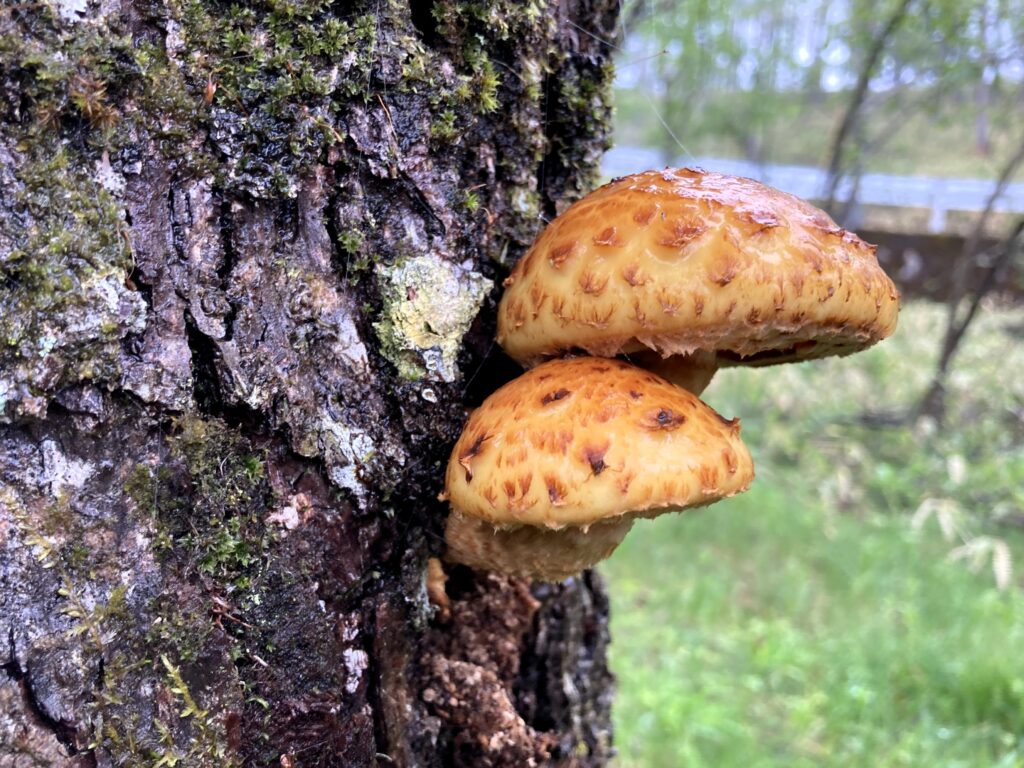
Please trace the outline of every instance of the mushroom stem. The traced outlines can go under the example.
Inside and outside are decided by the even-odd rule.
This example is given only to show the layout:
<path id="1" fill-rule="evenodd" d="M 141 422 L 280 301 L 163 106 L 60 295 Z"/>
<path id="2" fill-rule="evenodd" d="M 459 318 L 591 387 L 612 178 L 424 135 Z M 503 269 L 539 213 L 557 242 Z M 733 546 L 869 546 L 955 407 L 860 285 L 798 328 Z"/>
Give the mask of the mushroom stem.
<path id="1" fill-rule="evenodd" d="M 675 355 L 664 357 L 653 351 L 642 351 L 628 356 L 636 365 L 653 372 L 676 385 L 698 396 L 706 389 L 719 367 L 715 352 L 697 351 L 687 355 Z"/>
<path id="2" fill-rule="evenodd" d="M 526 525 L 500 529 L 486 522 L 453 512 L 448 518 L 445 537 L 448 548 L 445 559 L 451 562 L 464 564 L 475 569 L 491 570 L 553 582 L 572 576 L 608 557 L 621 542 L 633 524 L 633 516 L 627 515 L 594 523 L 587 527 L 571 526 L 555 529 Z"/>

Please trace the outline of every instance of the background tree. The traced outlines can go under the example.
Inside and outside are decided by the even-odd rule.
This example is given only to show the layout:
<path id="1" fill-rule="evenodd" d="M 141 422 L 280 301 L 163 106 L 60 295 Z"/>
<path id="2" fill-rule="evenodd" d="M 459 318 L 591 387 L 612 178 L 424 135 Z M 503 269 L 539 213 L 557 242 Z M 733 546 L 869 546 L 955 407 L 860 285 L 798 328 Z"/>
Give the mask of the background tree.
<path id="1" fill-rule="evenodd" d="M 154 766 L 603 765 L 609 753 L 606 600 L 596 575 L 548 587 L 453 568 L 444 611 L 430 605 L 423 580 L 427 556 L 439 553 L 445 507 L 437 500 L 448 450 L 469 407 L 515 371 L 492 353 L 495 288 L 541 224 L 590 187 L 608 135 L 609 52 L 619 4 L 608 0 L 439 0 L 435 2 L 295 0 L 71 0 L 5 4 L 0 13 L 0 428 L 0 755 L 41 765 Z"/>
<path id="2" fill-rule="evenodd" d="M 868 97 L 870 85 L 887 46 L 909 13 L 913 0 L 898 0 L 893 9 L 884 16 L 879 29 L 870 33 L 870 41 L 863 48 L 863 60 L 860 64 L 856 82 L 850 94 L 833 139 L 828 162 L 826 188 L 824 194 L 824 206 L 827 211 L 834 213 L 838 188 L 850 164 L 860 164 L 856 160 L 852 162 L 843 157 L 850 143 L 863 148 L 864 141 L 861 129 L 861 113 Z"/>
<path id="3" fill-rule="evenodd" d="M 656 73 L 653 90 L 658 96 L 656 107 L 664 120 L 657 144 L 668 163 L 680 153 L 679 137 L 716 133 L 731 140 L 749 160 L 762 161 L 768 124 L 778 116 L 781 108 L 762 95 L 777 90 L 793 51 L 794 6 L 778 0 L 744 0 L 737 2 L 698 0 L 684 3 L 638 3 L 630 7 L 628 24 L 634 24 L 657 52 L 649 64 Z"/>
<path id="4" fill-rule="evenodd" d="M 740 156 L 753 161 L 813 164 L 830 170 L 824 200 L 858 184 L 859 174 L 870 168 L 882 171 L 927 172 L 921 158 L 946 175 L 950 157 L 975 158 L 980 169 L 955 174 L 998 176 L 1002 155 L 1016 148 L 1015 115 L 1020 109 L 1021 68 L 1024 63 L 1020 19 L 1024 14 L 1020 0 L 925 0 L 837 3 L 830 0 L 716 2 L 712 0 L 638 0 L 625 8 L 627 39 L 620 61 L 619 124 L 622 140 L 661 148 L 668 162 L 682 155 Z M 928 132 L 927 150 L 912 137 Z M 982 152 L 988 142 L 992 156 Z"/>
<path id="5" fill-rule="evenodd" d="M 947 307 L 946 327 L 932 379 L 916 408 L 916 415 L 934 418 L 941 424 L 946 416 L 945 390 L 952 362 L 985 297 L 996 288 L 1008 269 L 1018 260 L 1024 244 L 1024 221 L 1018 221 L 1004 239 L 993 249 L 982 249 L 983 238 L 996 202 L 1009 180 L 1024 163 L 1024 140 L 1016 152 L 1007 160 L 985 207 L 965 241 L 951 282 Z"/>

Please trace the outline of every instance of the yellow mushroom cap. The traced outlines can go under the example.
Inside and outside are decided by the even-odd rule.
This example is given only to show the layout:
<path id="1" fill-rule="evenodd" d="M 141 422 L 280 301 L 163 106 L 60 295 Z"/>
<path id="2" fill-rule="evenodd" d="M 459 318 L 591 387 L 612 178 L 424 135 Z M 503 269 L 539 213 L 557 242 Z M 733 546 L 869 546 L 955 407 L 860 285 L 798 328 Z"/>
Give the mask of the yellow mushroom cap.
<path id="1" fill-rule="evenodd" d="M 745 490 L 754 477 L 751 457 L 739 435 L 739 421 L 725 419 L 696 397 L 653 374 L 619 361 L 591 357 L 546 362 L 497 390 L 471 415 L 448 463 L 445 490 L 454 512 L 503 529 L 526 525 L 555 529 L 592 524 L 629 514 L 651 516 L 659 512 L 706 504 Z"/>
<path id="2" fill-rule="evenodd" d="M 601 357 L 650 349 L 663 355 L 716 352 L 719 364 L 764 364 L 847 354 L 868 347 L 895 331 L 899 292 L 875 259 L 875 248 L 835 224 L 824 212 L 793 196 L 749 179 L 690 169 L 639 172 L 617 180 L 583 198 L 548 225 L 508 278 L 498 314 L 498 341 L 512 357 L 527 366 L 576 348 Z"/>

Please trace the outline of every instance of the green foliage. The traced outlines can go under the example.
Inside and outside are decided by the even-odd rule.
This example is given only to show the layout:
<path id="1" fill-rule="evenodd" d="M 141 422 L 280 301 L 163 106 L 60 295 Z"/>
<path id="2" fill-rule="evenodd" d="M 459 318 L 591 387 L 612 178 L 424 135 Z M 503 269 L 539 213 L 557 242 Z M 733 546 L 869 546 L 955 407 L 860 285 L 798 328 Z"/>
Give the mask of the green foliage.
<path id="1" fill-rule="evenodd" d="M 1024 509 L 1024 434 L 1018 418 L 1024 399 L 1024 350 L 1010 341 L 1024 319 L 1022 310 L 989 311 L 972 330 L 952 377 L 948 426 L 865 426 L 863 412 L 894 413 L 914 403 L 927 383 L 936 352 L 943 308 L 931 304 L 905 307 L 897 336 L 855 357 L 751 370 L 722 370 L 703 397 L 723 413 L 743 417 L 743 436 L 754 454 L 758 476 L 750 492 L 713 507 L 638 525 L 604 568 L 612 593 L 613 668 L 620 682 L 615 712 L 621 766 L 861 766 L 1024 766 L 1024 661 L 1018 651 L 1024 639 L 1024 597 L 1016 574 L 1008 591 L 997 589 L 994 562 L 986 557 L 976 575 L 951 556 L 962 542 L 987 534 L 1007 545 L 1015 571 L 1024 563 L 1024 538 L 998 521 Z M 954 510 L 955 540 L 946 540 L 939 513 L 913 516 L 924 504 L 942 500 Z"/>
<path id="2" fill-rule="evenodd" d="M 783 71 L 795 67 L 797 22 L 807 9 L 784 0 L 745 0 L 741 3 L 721 0 L 692 0 L 652 14 L 642 27 L 632 33 L 649 40 L 651 49 L 660 52 L 650 61 L 662 98 L 647 103 L 658 110 L 670 127 L 671 133 L 660 126 L 661 140 L 656 143 L 678 153 L 672 133 L 687 141 L 704 133 L 729 136 L 744 152 L 750 149 L 768 124 L 777 119 L 786 119 L 778 104 L 768 94 L 782 88 L 780 77 Z M 728 92 L 732 97 L 727 106 L 715 95 Z M 648 81 L 640 85 L 645 96 L 652 91 Z"/>
<path id="3" fill-rule="evenodd" d="M 622 766 L 887 766 L 1024 765 L 1024 747 L 1018 735 L 1024 722 L 1024 667 L 1016 650 L 1024 639 L 1024 599 L 996 591 L 988 577 L 974 577 L 946 559 L 946 544 L 936 535 L 912 536 L 905 521 L 876 519 L 868 523 L 844 516 L 825 526 L 804 493 L 794 487 L 761 489 L 712 509 L 635 528 L 609 566 L 613 603 L 613 665 L 619 680 L 616 719 Z"/>
<path id="4" fill-rule="evenodd" d="M 709 403 L 728 402 L 727 410 L 743 417 L 744 436 L 755 449 L 761 476 L 796 466 L 822 480 L 821 501 L 851 511 L 865 509 L 885 513 L 913 513 L 926 498 L 952 498 L 976 524 L 983 525 L 1020 508 L 1024 500 L 1024 454 L 1021 431 L 1013 422 L 1024 400 L 1024 384 L 1017 372 L 1024 370 L 1024 350 L 1012 342 L 1012 324 L 1020 321 L 1013 311 L 984 313 L 972 329 L 950 384 L 951 417 L 944 428 L 926 422 L 912 426 L 886 426 L 886 414 L 900 414 L 914 404 L 929 382 L 940 341 L 936 335 L 944 320 L 944 307 L 919 303 L 903 309 L 897 336 L 858 356 L 797 366 L 783 366 L 760 372 L 723 372 L 708 393 Z M 880 419 L 860 419 L 862 410 L 883 413 Z"/>
<path id="5" fill-rule="evenodd" d="M 988 156 L 965 150 L 974 144 L 974 113 L 961 103 L 945 103 L 923 90 L 918 97 L 921 101 L 931 101 L 935 104 L 928 113 L 906 109 L 902 103 L 878 105 L 869 120 L 886 125 L 899 124 L 900 130 L 892 132 L 885 143 L 876 147 L 862 158 L 865 169 L 874 172 L 904 174 L 923 174 L 946 177 L 994 177 L 1020 141 L 1019 103 L 1012 94 L 994 94 L 989 116 L 991 152 Z M 845 98 L 843 94 L 828 94 L 810 103 L 799 92 L 772 96 L 775 114 L 762 133 L 762 158 L 765 162 L 819 165 L 827 158 L 834 127 L 840 118 Z M 620 88 L 615 91 L 617 143 L 626 145 L 662 147 L 667 161 L 682 155 L 684 151 L 670 138 L 662 137 L 663 128 L 654 112 L 662 107 L 637 90 Z M 735 134 L 708 127 L 695 126 L 692 132 L 679 136 L 688 152 L 695 156 L 742 157 L 747 151 Z M 716 111 L 728 113 L 737 97 L 732 93 L 709 95 Z"/>
<path id="6" fill-rule="evenodd" d="M 694 0 L 661 6 L 638 0 L 640 22 L 630 29 L 620 67 L 624 85 L 618 100 L 619 140 L 659 147 L 671 158 L 688 151 L 694 154 L 742 155 L 752 160 L 827 164 L 836 128 L 870 51 L 899 2 L 807 0 L 796 4 L 782 0 Z M 913 0 L 890 36 L 871 75 L 869 93 L 857 127 L 843 151 L 844 166 L 865 165 L 892 173 L 894 163 L 922 172 L 930 169 L 913 163 L 922 156 L 947 166 L 999 166 L 1000 152 L 975 151 L 979 123 L 998 140 L 1001 124 L 1015 148 L 1019 141 L 1019 79 L 1013 73 L 1024 61 L 1024 40 L 1017 32 L 1024 8 L 1021 0 L 994 3 L 983 0 Z M 960 128 L 954 136 L 944 124 L 951 120 Z"/>

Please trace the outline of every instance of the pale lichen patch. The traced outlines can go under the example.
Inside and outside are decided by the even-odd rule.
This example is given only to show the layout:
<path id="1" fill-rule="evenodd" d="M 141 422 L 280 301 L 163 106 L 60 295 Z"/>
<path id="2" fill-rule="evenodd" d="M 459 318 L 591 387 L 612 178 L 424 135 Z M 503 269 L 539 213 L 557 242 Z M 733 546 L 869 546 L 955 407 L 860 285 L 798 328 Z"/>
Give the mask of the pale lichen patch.
<path id="1" fill-rule="evenodd" d="M 384 306 L 382 317 L 374 326 L 380 338 L 382 354 L 397 367 L 401 377 L 412 380 L 425 379 L 453 382 L 458 378 L 457 357 L 462 337 L 467 332 L 491 286 L 491 282 L 481 274 L 432 256 L 420 256 L 391 267 L 382 268 L 379 273 L 380 285 Z"/>
<path id="2" fill-rule="evenodd" d="M 349 490 L 354 494 L 361 508 L 365 509 L 369 499 L 366 478 L 375 476 L 384 467 L 402 460 L 401 448 L 387 442 L 376 441 L 370 433 L 358 427 L 325 415 L 305 439 L 294 446 L 300 455 L 312 457 L 322 457 L 327 467 L 328 475 L 335 486 Z"/>
<path id="3" fill-rule="evenodd" d="M 343 659 L 346 673 L 345 689 L 347 693 L 353 694 L 357 691 L 367 669 L 369 664 L 369 658 L 367 653 L 360 649 L 347 649 L 343 651 Z"/>
<path id="4" fill-rule="evenodd" d="M 65 454 L 55 440 L 45 440 L 41 443 L 44 470 L 43 477 L 49 486 L 51 494 L 58 496 L 68 488 L 76 489 L 82 487 L 88 479 L 92 476 L 94 469 L 89 463 Z"/>

